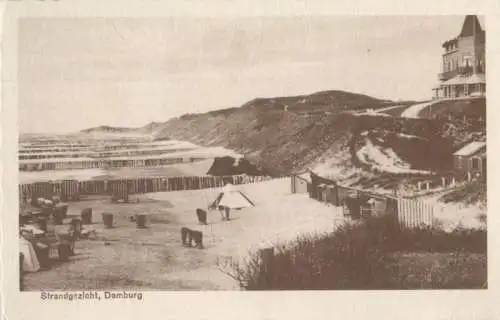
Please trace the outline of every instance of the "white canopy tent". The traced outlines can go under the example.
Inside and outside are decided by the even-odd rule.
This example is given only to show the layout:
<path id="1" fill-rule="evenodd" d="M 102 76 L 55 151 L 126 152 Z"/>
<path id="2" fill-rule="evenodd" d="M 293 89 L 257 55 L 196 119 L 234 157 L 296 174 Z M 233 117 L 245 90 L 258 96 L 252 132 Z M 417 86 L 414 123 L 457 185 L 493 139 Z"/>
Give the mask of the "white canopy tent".
<path id="1" fill-rule="evenodd" d="M 254 203 L 243 193 L 240 191 L 236 190 L 232 184 L 227 184 L 223 189 L 218 195 L 217 197 L 211 205 L 211 207 L 216 208 L 220 206 L 225 207 L 232 209 L 240 209 L 244 208 L 253 207 Z"/>

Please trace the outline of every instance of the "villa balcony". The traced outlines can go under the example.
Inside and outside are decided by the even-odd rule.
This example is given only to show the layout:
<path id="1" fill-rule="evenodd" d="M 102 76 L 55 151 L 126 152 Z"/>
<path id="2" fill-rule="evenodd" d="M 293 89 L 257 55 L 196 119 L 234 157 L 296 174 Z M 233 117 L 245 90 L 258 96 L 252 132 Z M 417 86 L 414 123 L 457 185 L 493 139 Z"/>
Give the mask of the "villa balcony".
<path id="1" fill-rule="evenodd" d="M 470 75 L 474 72 L 472 67 L 461 67 L 459 68 L 454 70 L 441 73 L 437 74 L 440 81 L 446 81 L 458 75 L 462 75 L 465 76 Z M 483 68 L 479 65 L 476 69 L 477 74 L 478 73 L 484 73 Z"/>
<path id="2" fill-rule="evenodd" d="M 454 77 L 459 74 L 458 70 L 452 70 L 454 71 L 449 71 L 437 74 L 440 81 L 445 81 Z"/>

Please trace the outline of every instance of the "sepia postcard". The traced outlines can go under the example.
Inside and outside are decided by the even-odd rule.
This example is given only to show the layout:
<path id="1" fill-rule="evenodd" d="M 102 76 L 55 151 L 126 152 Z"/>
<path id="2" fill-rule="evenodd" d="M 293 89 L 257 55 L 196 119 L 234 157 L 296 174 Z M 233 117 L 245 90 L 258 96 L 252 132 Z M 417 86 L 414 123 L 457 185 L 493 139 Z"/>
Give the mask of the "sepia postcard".
<path id="1" fill-rule="evenodd" d="M 495 89 L 499 28 L 493 4 L 445 1 L 450 6 L 425 3 L 405 7 L 391 0 L 381 4 L 335 5 L 326 1 L 255 2 L 217 1 L 210 5 L 198 0 L 164 3 L 153 1 L 94 2 L 65 0 L 43 1 L 7 1 L 2 4 L 2 149 L 1 153 L 2 301 L 4 319 L 141 317 L 158 314 L 171 319 L 292 319 L 343 318 L 498 319 L 495 294 L 495 234 L 495 197 L 488 199 L 488 189 L 495 194 L 495 110 Z"/>

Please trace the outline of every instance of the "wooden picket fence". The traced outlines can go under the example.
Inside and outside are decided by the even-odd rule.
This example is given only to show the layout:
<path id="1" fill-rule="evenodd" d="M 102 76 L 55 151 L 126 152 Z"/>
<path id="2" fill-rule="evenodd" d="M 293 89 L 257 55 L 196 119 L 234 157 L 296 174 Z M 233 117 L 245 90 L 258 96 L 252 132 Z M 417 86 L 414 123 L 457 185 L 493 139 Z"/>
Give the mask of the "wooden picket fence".
<path id="1" fill-rule="evenodd" d="M 429 226 L 433 226 L 434 220 L 434 214 L 435 206 L 418 199 L 413 199 L 397 198 L 398 214 L 398 219 L 401 225 L 410 228 L 424 227 Z"/>
<path id="2" fill-rule="evenodd" d="M 135 194 L 161 192 L 215 188 L 221 187 L 228 183 L 236 185 L 260 182 L 270 180 L 272 177 L 260 176 L 232 175 L 234 176 L 201 176 L 167 177 L 159 176 L 122 179 L 96 180 L 83 180 L 85 181 L 71 180 L 26 184 L 19 184 L 19 197 L 20 203 L 26 199 L 30 199 L 34 196 L 39 197 L 49 198 L 54 195 L 64 195 L 69 198 L 78 195 L 109 195 L 114 190 L 116 185 L 124 185 L 129 194 Z"/>

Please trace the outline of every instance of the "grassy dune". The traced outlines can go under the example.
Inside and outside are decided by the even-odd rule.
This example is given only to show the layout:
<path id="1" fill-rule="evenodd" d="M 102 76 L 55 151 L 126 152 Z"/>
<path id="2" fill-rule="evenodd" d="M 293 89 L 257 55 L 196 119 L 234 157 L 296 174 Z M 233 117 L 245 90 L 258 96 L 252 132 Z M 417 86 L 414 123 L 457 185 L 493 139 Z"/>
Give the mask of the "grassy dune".
<path id="1" fill-rule="evenodd" d="M 373 219 L 361 224 L 353 225 L 347 224 L 328 235 L 314 236 L 303 236 L 284 246 L 275 248 L 275 256 L 266 263 L 256 254 L 249 262 L 228 264 L 225 272 L 237 279 L 244 290 L 377 290 L 400 289 L 478 289 L 487 288 L 486 230 L 456 230 L 448 234 L 437 228 L 401 229 L 390 219 L 383 217 Z"/>

